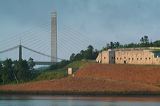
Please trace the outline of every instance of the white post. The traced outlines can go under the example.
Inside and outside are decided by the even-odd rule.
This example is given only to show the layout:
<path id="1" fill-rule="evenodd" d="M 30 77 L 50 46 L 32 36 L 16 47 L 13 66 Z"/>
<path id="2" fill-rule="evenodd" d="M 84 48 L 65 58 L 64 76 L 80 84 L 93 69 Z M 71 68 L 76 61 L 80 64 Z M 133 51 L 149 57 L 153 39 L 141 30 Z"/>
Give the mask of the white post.
<path id="1" fill-rule="evenodd" d="M 73 71 L 72 73 L 72 68 L 68 68 L 68 75 L 72 75 Z"/>

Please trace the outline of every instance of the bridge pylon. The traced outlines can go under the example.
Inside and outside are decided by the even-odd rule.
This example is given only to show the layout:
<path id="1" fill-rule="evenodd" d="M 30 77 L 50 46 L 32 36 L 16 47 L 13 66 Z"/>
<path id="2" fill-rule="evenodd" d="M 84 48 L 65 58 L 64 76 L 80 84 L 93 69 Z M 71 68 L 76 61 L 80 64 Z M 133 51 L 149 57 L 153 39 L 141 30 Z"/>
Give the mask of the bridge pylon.
<path id="1" fill-rule="evenodd" d="M 19 48 L 19 60 L 22 60 L 22 45 L 20 43 Z"/>
<path id="2" fill-rule="evenodd" d="M 56 12 L 52 12 L 51 15 L 51 62 L 57 62 L 57 16 Z"/>

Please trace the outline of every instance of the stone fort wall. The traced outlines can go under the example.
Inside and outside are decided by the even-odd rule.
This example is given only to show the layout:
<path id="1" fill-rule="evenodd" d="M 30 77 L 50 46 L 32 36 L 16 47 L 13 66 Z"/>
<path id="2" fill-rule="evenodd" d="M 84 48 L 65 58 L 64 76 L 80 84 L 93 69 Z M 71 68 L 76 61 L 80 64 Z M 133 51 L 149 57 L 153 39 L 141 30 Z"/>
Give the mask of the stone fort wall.
<path id="1" fill-rule="evenodd" d="M 113 63 L 118 64 L 160 64 L 160 57 L 156 56 L 155 56 L 154 52 L 153 52 L 150 50 L 112 50 L 115 52 L 105 51 L 104 51 L 100 53 L 99 54 L 96 60 L 97 62 L 107 64 L 115 64 Z M 114 55 L 112 54 L 115 53 Z"/>

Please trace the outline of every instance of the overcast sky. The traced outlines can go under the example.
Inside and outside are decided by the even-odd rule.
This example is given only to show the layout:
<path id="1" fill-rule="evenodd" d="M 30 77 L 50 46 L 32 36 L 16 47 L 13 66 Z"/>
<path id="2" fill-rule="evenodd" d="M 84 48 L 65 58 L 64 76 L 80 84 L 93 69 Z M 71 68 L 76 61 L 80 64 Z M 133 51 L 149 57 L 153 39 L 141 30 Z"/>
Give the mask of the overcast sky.
<path id="1" fill-rule="evenodd" d="M 50 35 L 50 13 L 53 11 L 57 11 L 58 17 L 58 28 L 59 44 L 59 48 L 67 48 L 64 43 L 70 39 L 74 39 L 69 42 L 73 42 L 78 39 L 81 43 L 75 44 L 76 45 L 82 45 L 88 41 L 98 49 L 99 49 L 103 46 L 105 46 L 106 42 L 114 41 L 118 41 L 122 43 L 134 42 L 138 42 L 141 36 L 148 35 L 152 41 L 160 39 L 160 0 L 0 0 L 0 47 L 3 49 L 13 45 L 17 45 L 18 41 L 11 38 L 21 39 L 23 44 L 29 45 L 23 40 L 29 37 L 23 37 L 26 36 L 32 37 L 35 36 L 40 36 L 38 41 L 42 40 L 44 44 L 49 41 Z M 65 54 L 58 54 L 62 57 L 66 57 L 69 56 L 71 52 L 77 51 L 81 49 L 75 46 L 73 47 L 70 47 L 64 51 L 70 50 L 67 55 L 63 56 Z M 65 39 L 61 41 L 61 37 L 65 38 L 64 35 L 67 35 L 69 39 Z M 26 34 L 23 33 L 29 31 L 32 30 L 30 33 L 32 35 Z M 20 35 L 23 38 L 16 37 Z M 72 34 L 76 37 L 71 37 Z M 81 40 L 85 41 L 82 44 Z M 71 43 L 67 45 L 74 45 Z M 37 34 L 38 31 L 41 34 Z M 36 35 L 32 34 L 36 32 Z M 6 40 L 10 38 L 12 40 Z M 48 53 L 50 52 L 48 47 Z M 37 48 L 33 46 L 32 48 Z"/>

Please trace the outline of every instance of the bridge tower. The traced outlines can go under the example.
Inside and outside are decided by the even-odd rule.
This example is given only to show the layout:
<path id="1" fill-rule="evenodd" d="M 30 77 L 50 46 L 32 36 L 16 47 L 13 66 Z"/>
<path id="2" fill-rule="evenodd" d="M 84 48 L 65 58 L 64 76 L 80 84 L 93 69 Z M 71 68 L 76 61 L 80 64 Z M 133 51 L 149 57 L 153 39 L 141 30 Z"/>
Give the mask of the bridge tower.
<path id="1" fill-rule="evenodd" d="M 22 60 L 22 45 L 20 43 L 19 48 L 19 60 Z"/>
<path id="2" fill-rule="evenodd" d="M 56 12 L 52 12 L 51 15 L 51 62 L 57 62 L 57 16 Z"/>

